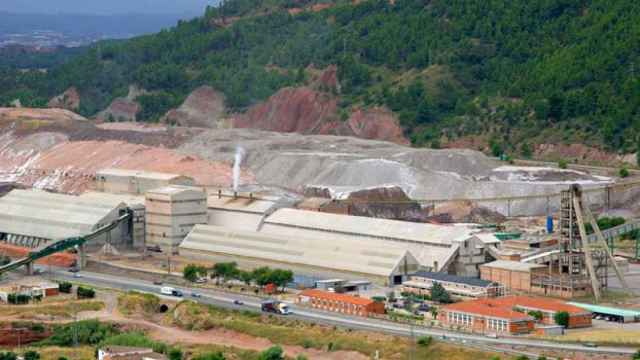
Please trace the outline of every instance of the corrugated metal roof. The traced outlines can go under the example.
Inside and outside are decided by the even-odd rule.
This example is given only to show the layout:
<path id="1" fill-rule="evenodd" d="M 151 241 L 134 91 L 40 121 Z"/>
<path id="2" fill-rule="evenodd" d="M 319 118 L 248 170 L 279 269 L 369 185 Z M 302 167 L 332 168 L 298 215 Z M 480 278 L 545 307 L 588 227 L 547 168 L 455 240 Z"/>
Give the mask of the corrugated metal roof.
<path id="1" fill-rule="evenodd" d="M 246 196 L 241 197 L 225 196 L 218 197 L 215 193 L 214 195 L 209 195 L 208 200 L 208 209 L 217 209 L 231 211 L 254 213 L 259 214 L 263 214 L 269 211 L 273 207 L 275 206 L 275 202 L 271 200 L 265 200 L 257 198 L 245 197 Z"/>
<path id="2" fill-rule="evenodd" d="M 170 195 L 174 195 L 184 193 L 195 192 L 204 194 L 205 192 L 200 188 L 192 186 L 178 185 L 171 185 L 157 188 L 147 191 L 147 195 L 149 194 Z"/>
<path id="3" fill-rule="evenodd" d="M 315 289 L 308 289 L 303 291 L 298 295 L 309 297 L 340 302 L 345 303 L 357 305 L 367 306 L 373 303 L 374 300 L 366 298 L 351 296 L 351 295 L 335 293 L 328 292 Z"/>
<path id="4" fill-rule="evenodd" d="M 0 199 L 0 232 L 51 239 L 55 239 L 82 235 L 90 232 L 99 224 L 105 222 L 105 219 L 117 209 L 125 205 L 121 202 L 110 201 L 100 202 L 78 196 L 51 193 L 42 191 L 28 190 L 14 190 Z M 119 214 L 115 213 L 114 218 Z"/>
<path id="5" fill-rule="evenodd" d="M 98 202 L 106 204 L 116 204 L 124 203 L 128 205 L 145 205 L 145 197 L 141 195 L 127 194 L 116 194 L 91 191 L 80 194 L 80 198 L 90 201 L 94 202 Z"/>
<path id="6" fill-rule="evenodd" d="M 597 305 L 573 302 L 568 302 L 568 304 L 587 310 L 594 313 L 619 316 L 624 317 L 640 317 L 640 311 L 628 309 L 624 309 Z"/>
<path id="7" fill-rule="evenodd" d="M 160 180 L 171 180 L 176 178 L 187 177 L 182 175 L 167 173 L 155 172 L 136 170 L 122 169 L 114 168 L 102 169 L 104 170 L 97 171 L 96 176 L 110 176 L 131 177 Z"/>
<path id="8" fill-rule="evenodd" d="M 543 265 L 531 263 L 525 263 L 516 261 L 502 260 L 497 260 L 492 262 L 481 265 L 479 266 L 483 267 L 487 267 L 499 269 L 503 269 L 507 270 L 528 272 L 533 269 L 546 267 Z"/>
<path id="9" fill-rule="evenodd" d="M 265 259 L 270 261 L 296 264 L 343 271 L 381 276 L 390 276 L 401 260 L 407 256 L 411 262 L 418 263 L 408 251 L 392 241 L 379 241 L 375 243 L 368 241 L 357 241 L 353 240 L 334 243 L 328 242 L 324 239 L 314 238 L 304 238 L 297 236 L 277 236 L 260 232 L 251 231 L 233 230 L 224 227 L 208 225 L 196 225 L 179 247 L 185 249 L 259 259 Z"/>
<path id="10" fill-rule="evenodd" d="M 350 216 L 294 209 L 284 208 L 276 211 L 266 219 L 264 223 L 276 224 L 280 226 L 306 228 L 334 232 L 386 239 L 393 239 L 444 246 L 449 246 L 455 241 L 471 237 L 472 229 L 466 226 L 446 225 L 439 225 L 373 218 L 357 216 Z"/>
<path id="11" fill-rule="evenodd" d="M 465 277 L 436 272 L 420 271 L 411 276 L 427 278 L 436 281 L 455 283 L 464 284 L 472 286 L 483 287 L 487 287 L 493 283 L 490 281 L 469 277 Z"/>

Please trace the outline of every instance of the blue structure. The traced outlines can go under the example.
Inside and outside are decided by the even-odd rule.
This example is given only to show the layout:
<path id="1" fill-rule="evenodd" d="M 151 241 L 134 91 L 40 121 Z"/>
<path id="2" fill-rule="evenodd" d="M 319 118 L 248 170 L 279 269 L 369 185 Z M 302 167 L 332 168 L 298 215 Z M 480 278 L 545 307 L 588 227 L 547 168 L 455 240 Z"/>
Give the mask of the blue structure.
<path id="1" fill-rule="evenodd" d="M 546 223 L 547 227 L 547 231 L 549 234 L 553 233 L 554 227 L 553 220 L 552 216 L 549 215 L 547 218 L 547 222 Z"/>

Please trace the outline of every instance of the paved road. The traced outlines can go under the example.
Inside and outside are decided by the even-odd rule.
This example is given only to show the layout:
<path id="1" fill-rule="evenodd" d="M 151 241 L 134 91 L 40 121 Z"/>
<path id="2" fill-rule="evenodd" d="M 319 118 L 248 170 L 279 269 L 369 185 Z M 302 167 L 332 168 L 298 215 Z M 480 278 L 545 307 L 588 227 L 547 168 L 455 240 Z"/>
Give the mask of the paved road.
<path id="1" fill-rule="evenodd" d="M 618 354 L 633 354 L 637 350 L 633 348 L 605 346 L 594 348 L 590 348 L 574 344 L 563 344 L 531 339 L 509 338 L 503 338 L 495 339 L 482 336 L 430 329 L 422 327 L 414 327 L 413 332 L 409 325 L 399 324 L 381 320 L 340 315 L 291 305 L 292 313 L 290 317 L 303 320 L 355 329 L 374 331 L 403 336 L 419 336 L 428 335 L 454 342 L 492 346 L 498 345 L 521 346 L 540 349 Z M 79 278 L 68 272 L 60 270 L 53 270 L 52 275 L 55 279 L 90 283 L 100 287 L 114 288 L 124 290 L 134 290 L 159 294 L 161 286 L 140 280 L 103 274 L 87 272 L 82 272 Z M 255 297 L 232 294 L 211 290 L 194 290 L 202 296 L 197 298 L 191 296 L 193 290 L 174 285 L 176 289 L 182 290 L 186 297 L 198 302 L 233 309 L 260 310 L 260 299 Z M 233 300 L 241 300 L 243 305 L 235 305 Z"/>

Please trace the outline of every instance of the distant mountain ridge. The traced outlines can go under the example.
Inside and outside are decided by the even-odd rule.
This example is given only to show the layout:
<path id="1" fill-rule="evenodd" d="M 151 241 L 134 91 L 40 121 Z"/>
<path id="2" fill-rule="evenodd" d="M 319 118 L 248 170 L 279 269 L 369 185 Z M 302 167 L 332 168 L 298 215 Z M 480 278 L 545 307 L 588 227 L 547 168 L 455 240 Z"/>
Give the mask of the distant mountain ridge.
<path id="1" fill-rule="evenodd" d="M 348 121 L 353 113 L 366 108 L 389 108 L 414 145 L 438 147 L 467 139 L 498 155 L 508 153 L 530 156 L 536 144 L 584 144 L 620 153 L 634 153 L 640 148 L 640 0 L 502 0 L 480 1 L 439 0 L 335 0 L 228 0 L 219 8 L 210 7 L 198 18 L 180 22 L 175 28 L 121 42 L 104 42 L 44 74 L 0 73 L 0 106 L 19 98 L 24 105 L 43 106 L 52 97 L 76 86 L 81 98 L 80 114 L 92 116 L 106 108 L 113 100 L 125 96 L 130 85 L 135 84 L 147 91 L 136 99 L 140 106 L 139 121 L 157 121 L 170 110 L 177 108 L 194 89 L 206 85 L 224 94 L 225 104 L 230 113 L 242 113 L 275 97 L 283 89 L 310 86 L 311 68 L 337 67 L 337 87 L 316 89 L 335 100 L 335 121 Z M 291 111 L 291 122 L 306 112 Z M 285 109 L 300 109 L 294 103 Z M 251 123 L 265 123 L 261 117 Z"/>

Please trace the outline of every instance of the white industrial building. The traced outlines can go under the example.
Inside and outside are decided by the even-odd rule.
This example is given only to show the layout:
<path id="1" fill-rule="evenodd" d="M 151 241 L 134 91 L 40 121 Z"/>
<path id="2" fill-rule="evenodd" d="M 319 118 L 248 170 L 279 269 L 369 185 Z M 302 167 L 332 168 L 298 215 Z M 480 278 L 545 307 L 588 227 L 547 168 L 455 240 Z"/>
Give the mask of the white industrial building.
<path id="1" fill-rule="evenodd" d="M 213 225 L 222 226 L 233 229 L 246 230 L 259 230 L 264 218 L 278 207 L 277 202 L 279 198 L 273 197 L 256 197 L 252 194 L 248 193 L 241 193 L 237 194 L 220 192 L 209 195 L 207 208 L 208 216 L 208 224 Z"/>
<path id="2" fill-rule="evenodd" d="M 419 270 L 419 263 L 409 250 L 395 242 L 388 240 L 377 240 L 374 244 L 367 239 L 350 238 L 336 239 L 313 237 L 307 238 L 300 236 L 284 236 L 248 230 L 233 230 L 225 227 L 206 225 L 196 225 L 179 247 L 181 255 L 207 261 L 235 261 L 242 267 L 253 268 L 261 266 L 285 267 L 294 271 L 297 275 L 335 277 L 354 279 L 368 278 L 382 284 L 399 284 L 409 274 Z"/>
<path id="3" fill-rule="evenodd" d="M 276 211 L 265 219 L 260 232 L 288 237 L 318 238 L 338 244 L 344 241 L 355 240 L 366 242 L 371 247 L 383 249 L 381 241 L 388 243 L 395 243 L 412 253 L 425 270 L 448 272 L 466 276 L 478 276 L 479 272 L 478 266 L 486 262 L 486 248 L 493 244 L 485 239 L 480 239 L 474 235 L 475 229 L 469 225 L 440 225 L 325 213 L 319 212 L 284 208 Z"/>
<path id="4" fill-rule="evenodd" d="M 95 190 L 102 192 L 114 193 L 116 194 L 120 193 L 139 194 L 143 195 L 150 190 L 171 185 L 178 185 L 191 186 L 195 185 L 194 179 L 189 177 L 175 174 L 134 170 L 110 168 L 101 170 L 96 173 Z"/>
<path id="5" fill-rule="evenodd" d="M 147 244 L 157 245 L 170 251 L 175 252 L 182 241 L 195 225 L 207 223 L 207 207 L 206 192 L 200 188 L 188 186 L 173 185 L 147 191 L 145 197 L 146 219 L 145 223 L 146 239 Z"/>
<path id="6" fill-rule="evenodd" d="M 104 199 L 97 201 L 79 196 L 52 193 L 36 190 L 21 190 L 15 189 L 0 199 L 0 240 L 16 245 L 35 248 L 49 241 L 85 235 L 116 220 L 127 211 L 127 205 L 118 199 Z M 129 224 L 123 224 L 109 233 L 93 240 L 90 245 L 102 243 L 108 238 L 113 243 L 125 242 L 130 239 Z"/>

